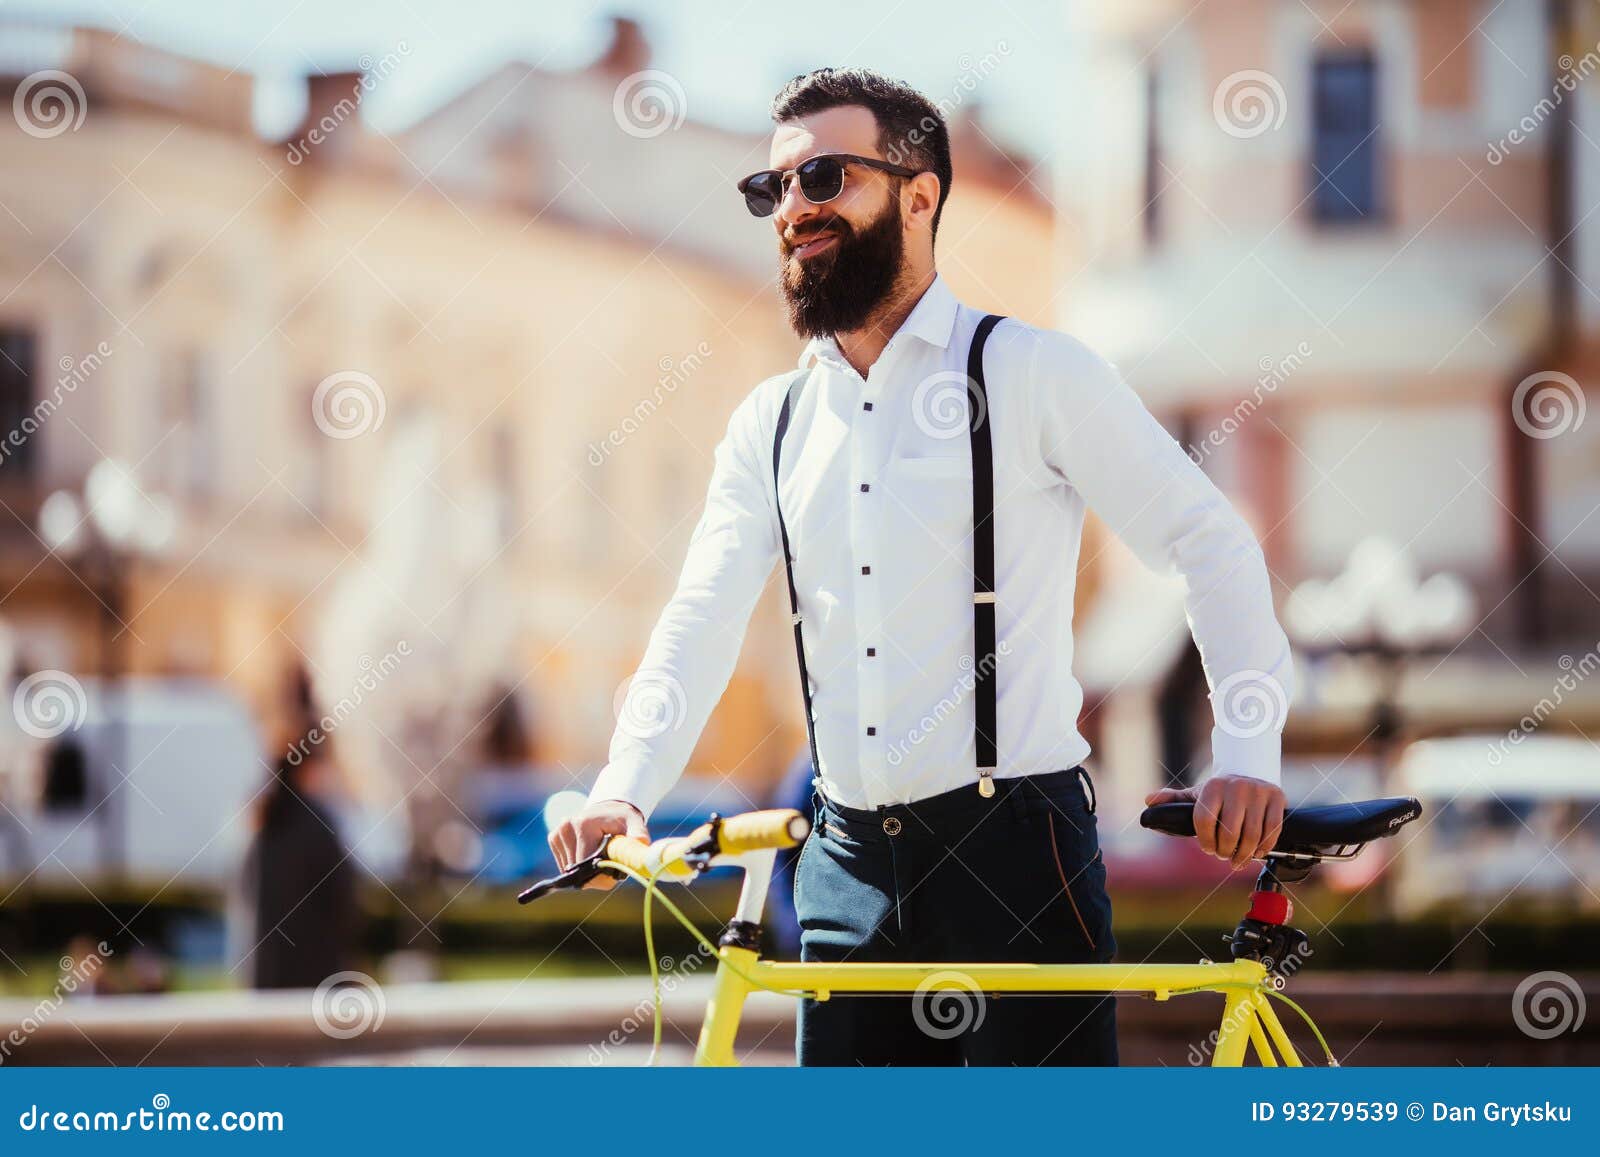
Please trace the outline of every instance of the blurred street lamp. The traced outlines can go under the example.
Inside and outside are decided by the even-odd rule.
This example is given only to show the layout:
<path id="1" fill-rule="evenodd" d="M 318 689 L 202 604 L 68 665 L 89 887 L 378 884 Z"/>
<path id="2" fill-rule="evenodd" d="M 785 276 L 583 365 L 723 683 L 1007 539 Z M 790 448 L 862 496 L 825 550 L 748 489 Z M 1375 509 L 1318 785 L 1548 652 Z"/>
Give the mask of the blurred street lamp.
<path id="1" fill-rule="evenodd" d="M 1400 728 L 1399 687 L 1407 658 L 1452 647 L 1468 636 L 1475 626 L 1476 602 L 1470 588 L 1457 576 L 1443 571 L 1420 581 L 1415 560 L 1404 550 L 1382 538 L 1365 539 L 1353 549 L 1344 570 L 1331 580 L 1305 580 L 1291 592 L 1285 605 L 1285 628 L 1296 644 L 1313 658 L 1336 653 L 1371 656 L 1379 674 L 1371 736 L 1377 742 L 1379 775 L 1386 782 Z"/>
<path id="2" fill-rule="evenodd" d="M 105 691 L 119 690 L 127 700 L 126 678 L 129 668 L 123 636 L 134 568 L 140 559 L 161 555 L 173 538 L 177 520 L 170 500 L 143 492 L 126 466 L 110 458 L 98 462 L 89 472 L 81 495 L 66 489 L 54 491 L 42 503 L 38 518 L 40 535 L 51 551 L 71 566 L 100 603 L 99 667 Z M 109 800 L 115 785 L 103 782 L 101 799 L 97 801 L 103 862 L 108 872 L 123 866 L 122 824 Z M 110 760 L 121 778 L 131 774 L 127 737 L 127 701 L 114 711 L 106 694 Z"/>

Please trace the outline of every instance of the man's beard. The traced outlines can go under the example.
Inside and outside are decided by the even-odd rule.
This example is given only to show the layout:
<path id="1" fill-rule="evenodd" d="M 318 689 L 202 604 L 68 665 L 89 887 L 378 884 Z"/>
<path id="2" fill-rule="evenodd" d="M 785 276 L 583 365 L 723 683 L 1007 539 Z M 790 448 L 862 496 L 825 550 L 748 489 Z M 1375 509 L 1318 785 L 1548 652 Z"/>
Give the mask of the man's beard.
<path id="1" fill-rule="evenodd" d="M 791 254 L 791 242 L 780 241 L 782 264 L 780 281 L 792 328 L 802 337 L 826 336 L 862 329 L 888 296 L 900 273 L 904 255 L 904 241 L 899 201 L 893 197 L 880 216 L 859 231 L 841 217 L 831 218 L 794 237 L 796 245 L 828 232 L 837 237 L 834 247 L 804 262 Z"/>

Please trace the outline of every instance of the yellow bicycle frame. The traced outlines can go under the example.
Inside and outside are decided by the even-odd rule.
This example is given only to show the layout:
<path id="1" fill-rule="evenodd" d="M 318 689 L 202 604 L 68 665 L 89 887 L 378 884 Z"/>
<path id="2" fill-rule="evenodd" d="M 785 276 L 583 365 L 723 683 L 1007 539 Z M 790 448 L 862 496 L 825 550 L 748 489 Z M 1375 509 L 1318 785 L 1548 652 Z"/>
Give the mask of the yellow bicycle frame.
<path id="1" fill-rule="evenodd" d="M 652 893 L 661 879 L 692 880 L 711 863 L 741 867 L 745 880 L 727 933 L 716 949 L 718 964 L 694 1059 L 698 1066 L 736 1065 L 734 1048 L 745 1000 L 752 991 L 769 990 L 826 1000 L 841 994 L 929 993 L 1139 994 L 1164 1002 L 1174 995 L 1211 991 L 1224 995 L 1223 1015 L 1213 1043 L 1212 1066 L 1241 1066 L 1252 1048 L 1261 1065 L 1301 1067 L 1300 1059 L 1269 1002 L 1268 991 L 1282 986 L 1257 959 L 1187 964 L 1127 964 L 780 962 L 762 960 L 754 946 L 776 857 L 772 846 L 717 857 L 692 867 L 684 857 L 685 841 L 662 841 L 627 854 L 632 864 L 603 859 L 600 864 L 642 881 Z M 701 933 L 669 902 L 675 916 L 699 938 Z M 645 934 L 649 945 L 648 898 Z"/>
<path id="2" fill-rule="evenodd" d="M 807 992 L 822 1000 L 848 993 L 909 993 L 940 990 L 938 981 L 959 973 L 963 991 L 990 993 L 1124 993 L 1148 995 L 1161 1002 L 1178 993 L 1217 991 L 1226 998 L 1212 1058 L 1213 1066 L 1240 1066 L 1251 1048 L 1262 1065 L 1299 1067 L 1302 1063 L 1262 989 L 1267 982 L 1267 970 L 1257 961 L 1184 964 L 1103 964 L 945 963 L 911 964 L 848 963 L 832 964 L 765 961 L 748 948 L 725 945 L 718 949 L 719 963 L 695 1055 L 696 1065 L 723 1066 L 735 1064 L 734 1045 L 746 996 L 760 988 Z"/>

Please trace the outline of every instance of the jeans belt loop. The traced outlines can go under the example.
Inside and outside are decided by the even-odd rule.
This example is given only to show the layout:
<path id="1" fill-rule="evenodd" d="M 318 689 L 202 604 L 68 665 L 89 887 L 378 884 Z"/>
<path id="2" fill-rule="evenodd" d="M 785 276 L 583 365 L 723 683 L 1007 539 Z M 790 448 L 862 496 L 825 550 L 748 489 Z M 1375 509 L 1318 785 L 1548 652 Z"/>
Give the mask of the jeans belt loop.
<path id="1" fill-rule="evenodd" d="M 1087 805 L 1090 815 L 1096 814 L 1097 800 L 1092 781 L 1086 768 L 1080 765 L 1077 769 L 1080 784 L 1084 791 Z"/>

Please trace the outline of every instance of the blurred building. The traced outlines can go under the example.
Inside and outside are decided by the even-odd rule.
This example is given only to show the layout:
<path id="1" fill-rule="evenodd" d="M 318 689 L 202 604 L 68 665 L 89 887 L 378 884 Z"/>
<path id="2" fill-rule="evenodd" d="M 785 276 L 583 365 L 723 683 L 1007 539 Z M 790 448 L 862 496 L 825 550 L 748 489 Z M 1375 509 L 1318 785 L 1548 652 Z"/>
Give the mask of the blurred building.
<path id="1" fill-rule="evenodd" d="M 0 79 L 13 117 L 0 118 L 0 419 L 29 433 L 0 460 L 0 603 L 30 667 L 197 674 L 240 689 L 271 734 L 294 722 L 285 673 L 309 667 L 324 704 L 400 640 L 427 656 L 393 675 L 431 697 L 465 697 L 472 745 L 510 726 L 491 706 L 511 689 L 541 761 L 579 773 L 603 758 L 615 700 L 675 579 L 727 414 L 759 379 L 792 365 L 799 346 L 781 319 L 770 226 L 747 218 L 732 188 L 738 175 L 765 164 L 765 137 L 703 126 L 667 85 L 662 123 L 634 118 L 632 86 L 655 77 L 638 26 L 618 20 L 612 46 L 588 69 L 558 74 L 509 63 L 405 131 L 386 135 L 360 114 L 361 98 L 397 76 L 404 46 L 376 47 L 365 71 L 311 77 L 304 122 L 286 141 L 262 140 L 253 128 L 254 78 L 95 29 L 8 25 L 0 36 Z M 958 120 L 957 185 L 939 242 L 946 273 L 968 301 L 1047 321 L 1058 289 L 1052 213 L 1033 167 L 989 141 L 969 102 Z M 803 737 L 782 605 L 775 586 L 695 763 L 758 784 L 779 772 Z M 53 491 L 80 492 L 94 464 L 111 458 L 132 468 L 140 520 L 170 510 L 170 531 L 92 566 L 41 537 L 40 508 Z M 405 759 L 406 737 L 392 735 L 384 759 Z"/>
<path id="2" fill-rule="evenodd" d="M 1064 109 L 1061 211 L 1075 221 L 1083 268 L 1070 280 L 1062 324 L 1107 353 L 1257 528 L 1280 592 L 1339 571 L 1358 542 L 1379 535 L 1405 548 L 1423 574 L 1449 570 L 1477 594 L 1477 628 L 1413 664 L 1399 690 L 1408 732 L 1512 726 L 1578 657 L 1600 646 L 1600 421 L 1593 415 L 1600 340 L 1600 37 L 1591 5 L 1451 0 L 1222 0 L 1202 6 L 1163 0 L 1076 5 L 1073 41 L 1081 51 Z M 1155 660 L 1136 661 L 1143 644 L 1100 662 L 1102 690 L 1120 686 L 1143 704 L 1124 730 L 1127 768 L 1151 767 L 1149 709 L 1198 677 L 1172 623 L 1148 629 Z M 1342 664 L 1306 669 L 1286 738 L 1291 751 L 1349 752 L 1369 732 L 1371 687 L 1341 685 Z M 1567 695 L 1552 725 L 1600 725 L 1600 687 Z"/>

